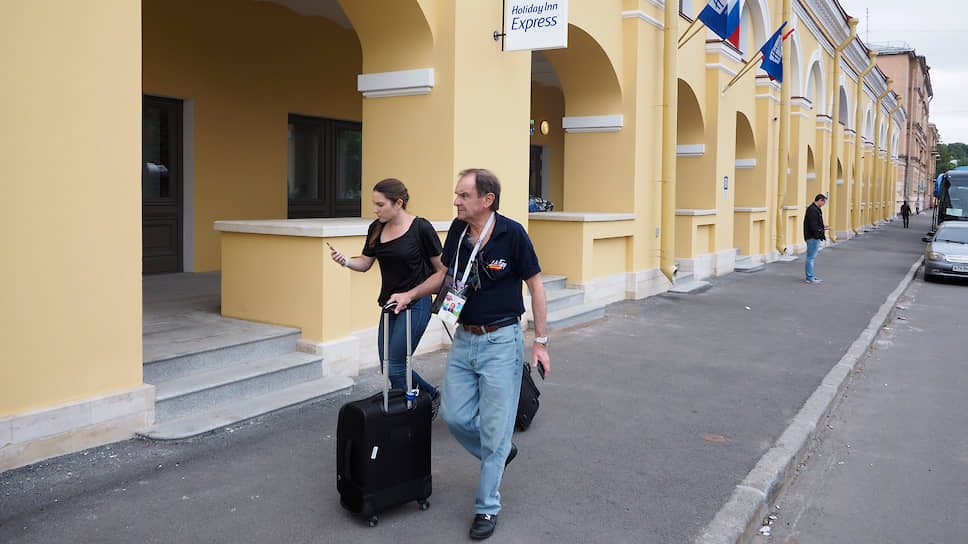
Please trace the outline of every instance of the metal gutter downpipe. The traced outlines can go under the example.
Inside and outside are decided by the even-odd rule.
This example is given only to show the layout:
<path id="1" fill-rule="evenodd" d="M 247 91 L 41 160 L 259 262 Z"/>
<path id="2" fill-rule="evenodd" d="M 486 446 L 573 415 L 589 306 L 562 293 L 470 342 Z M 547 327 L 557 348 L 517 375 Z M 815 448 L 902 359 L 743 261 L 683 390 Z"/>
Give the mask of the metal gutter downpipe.
<path id="1" fill-rule="evenodd" d="M 862 140 L 862 127 L 861 118 L 863 114 L 861 102 L 866 77 L 876 65 L 875 60 L 878 53 L 870 49 L 868 53 L 870 64 L 863 70 L 858 79 L 856 95 L 856 107 L 855 124 L 856 128 L 854 141 L 853 190 L 852 228 L 855 233 L 859 232 L 861 219 L 862 179 L 861 181 Z"/>
<path id="2" fill-rule="evenodd" d="M 836 199 L 834 193 L 836 188 L 837 174 L 837 161 L 842 143 L 842 134 L 839 129 L 840 122 L 839 117 L 840 102 L 839 81 L 841 74 L 841 60 L 843 52 L 846 48 L 856 37 L 856 30 L 859 20 L 852 17 L 847 20 L 849 28 L 849 34 L 845 41 L 836 47 L 833 59 L 832 89 L 833 101 L 831 113 L 832 123 L 829 189 L 830 194 L 829 203 L 831 225 L 835 220 Z M 836 228 L 830 231 L 830 238 L 836 242 Z"/>
<path id="3" fill-rule="evenodd" d="M 781 82 L 781 93 L 779 137 L 779 144 L 776 223 L 776 241 L 775 246 L 781 255 L 785 255 L 786 247 L 786 222 L 784 206 L 788 181 L 790 134 L 790 122 L 791 98 L 792 92 L 790 79 L 792 75 L 792 62 L 783 62 L 783 82 Z M 788 21 L 792 19 L 792 9 L 791 0 L 783 0 L 782 8 L 783 20 Z M 782 59 L 790 59 L 791 44 L 782 39 Z"/>
<path id="4" fill-rule="evenodd" d="M 891 218 L 895 214 L 894 210 L 895 206 L 893 204 L 889 214 L 887 205 L 890 200 L 894 200 L 890 197 L 896 193 L 897 183 L 897 169 L 895 168 L 892 175 L 885 174 L 885 210 L 884 215 L 885 220 Z M 885 165 L 889 173 L 891 166 L 891 151 L 890 147 L 892 139 L 891 137 L 892 133 L 896 134 L 897 130 L 893 121 L 895 113 L 901 108 L 901 95 L 896 95 L 897 102 L 895 106 L 891 111 L 888 118 L 889 126 L 887 155 Z"/>
<path id="5" fill-rule="evenodd" d="M 675 264 L 675 217 L 676 195 L 677 125 L 677 110 L 678 106 L 677 91 L 678 82 L 677 55 L 679 3 L 671 0 L 666 0 L 664 5 L 663 70 L 662 138 L 661 195 L 660 253 L 660 269 L 671 283 L 675 283 L 677 268 Z"/>
<path id="6" fill-rule="evenodd" d="M 882 195 L 883 195 L 881 173 L 880 146 L 881 146 L 880 127 L 882 120 L 882 103 L 884 98 L 890 93 L 893 82 L 893 78 L 887 78 L 886 83 L 886 90 L 876 98 L 876 108 L 874 144 L 874 157 L 872 181 L 872 187 L 870 193 L 872 203 L 876 198 L 879 202 Z M 873 224 L 879 219 L 872 210 L 870 216 Z M 881 205 L 879 213 L 883 215 L 884 207 L 884 203 L 880 201 Z"/>

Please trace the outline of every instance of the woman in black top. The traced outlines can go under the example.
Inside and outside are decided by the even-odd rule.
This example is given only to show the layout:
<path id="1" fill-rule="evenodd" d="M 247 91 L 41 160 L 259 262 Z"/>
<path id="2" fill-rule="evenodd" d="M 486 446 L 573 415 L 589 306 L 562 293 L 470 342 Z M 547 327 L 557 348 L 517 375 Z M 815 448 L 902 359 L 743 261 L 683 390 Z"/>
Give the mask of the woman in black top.
<path id="1" fill-rule="evenodd" d="M 406 328 L 396 324 L 400 312 L 409 305 L 411 309 L 411 342 L 415 350 L 430 320 L 431 294 L 437 292 L 447 271 L 441 260 L 441 245 L 438 235 L 428 220 L 411 215 L 406 210 L 409 197 L 406 187 L 399 179 L 387 178 L 374 185 L 372 198 L 377 219 L 370 225 L 362 256 L 350 258 L 331 246 L 331 259 L 354 271 L 367 272 L 375 261 L 379 261 L 383 285 L 377 303 L 382 307 L 392 302 L 397 305 L 390 319 L 389 355 L 386 359 L 389 364 L 389 377 L 393 388 L 406 389 Z M 439 391 L 413 371 L 413 385 L 432 396 L 435 416 L 439 405 Z M 383 319 L 378 325 L 378 350 L 383 361 Z"/>

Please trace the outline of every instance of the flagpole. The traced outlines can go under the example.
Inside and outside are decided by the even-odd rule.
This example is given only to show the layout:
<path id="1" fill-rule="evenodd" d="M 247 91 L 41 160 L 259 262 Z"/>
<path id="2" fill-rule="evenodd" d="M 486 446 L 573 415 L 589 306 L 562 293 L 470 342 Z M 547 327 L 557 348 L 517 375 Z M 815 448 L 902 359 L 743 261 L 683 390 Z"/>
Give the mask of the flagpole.
<path id="1" fill-rule="evenodd" d="M 685 44 L 698 34 L 699 34 L 705 25 L 697 27 L 695 31 L 683 40 L 678 43 L 677 49 L 681 49 Z M 692 27 L 696 21 L 682 34 L 685 35 Z"/>
<path id="2" fill-rule="evenodd" d="M 758 50 L 756 57 L 745 65 L 740 70 L 732 79 L 723 90 L 721 94 L 725 94 L 728 90 L 732 86 L 742 77 L 747 73 L 753 69 L 763 58 L 763 53 Z"/>
<path id="3" fill-rule="evenodd" d="M 693 20 L 678 39 L 679 48 L 684 43 L 683 39 L 693 28 L 696 24 L 700 22 L 698 18 Z"/>

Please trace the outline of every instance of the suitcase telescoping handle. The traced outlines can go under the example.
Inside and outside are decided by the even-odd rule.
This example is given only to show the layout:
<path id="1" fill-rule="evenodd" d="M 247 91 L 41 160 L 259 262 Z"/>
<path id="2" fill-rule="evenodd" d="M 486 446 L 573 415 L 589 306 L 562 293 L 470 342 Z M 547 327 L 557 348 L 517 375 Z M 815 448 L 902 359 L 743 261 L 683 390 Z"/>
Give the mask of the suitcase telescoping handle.
<path id="1" fill-rule="evenodd" d="M 389 325 L 389 318 L 398 303 L 392 302 L 383 307 L 383 361 L 381 361 L 381 365 L 384 375 L 384 412 L 389 412 L 389 404 L 390 374 L 388 358 L 389 358 L 389 338 L 390 334 Z M 406 380 L 407 388 L 406 392 L 407 406 L 408 410 L 413 407 L 412 403 L 416 398 L 419 391 L 413 388 L 412 379 L 412 351 L 411 316 L 410 307 L 408 306 L 404 309 L 406 325 L 406 342 L 407 346 L 406 355 Z"/>

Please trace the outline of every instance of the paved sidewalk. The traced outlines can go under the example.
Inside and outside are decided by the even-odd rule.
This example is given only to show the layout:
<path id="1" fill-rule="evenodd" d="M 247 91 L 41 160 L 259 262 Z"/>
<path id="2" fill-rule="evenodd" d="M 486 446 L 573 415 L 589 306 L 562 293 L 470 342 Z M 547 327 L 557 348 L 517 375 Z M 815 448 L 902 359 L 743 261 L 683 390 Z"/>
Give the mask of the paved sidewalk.
<path id="1" fill-rule="evenodd" d="M 919 258 L 930 215 L 913 217 L 911 230 L 894 223 L 821 251 L 815 266 L 824 284 L 804 284 L 803 260 L 772 263 L 756 274 L 735 273 L 711 280 L 712 289 L 693 295 L 669 294 L 611 305 L 602 321 L 552 334 L 553 371 L 542 388 L 541 407 L 532 429 L 514 438 L 522 451 L 507 471 L 502 489 L 503 508 L 493 542 L 691 542 L 698 537 L 850 347 Z M 0 474 L 0 542 L 330 542 L 465 541 L 473 510 L 478 464 L 454 441 L 440 420 L 434 426 L 432 507 L 423 513 L 410 504 L 384 514 L 374 529 L 342 511 L 335 488 L 335 431 L 337 407 L 347 399 L 335 399 L 272 414 L 211 435 L 173 444 L 131 440 Z M 445 352 L 417 357 L 422 375 L 438 382 L 443 374 Z M 379 378 L 371 373 L 360 378 L 353 399 L 378 390 Z"/>

